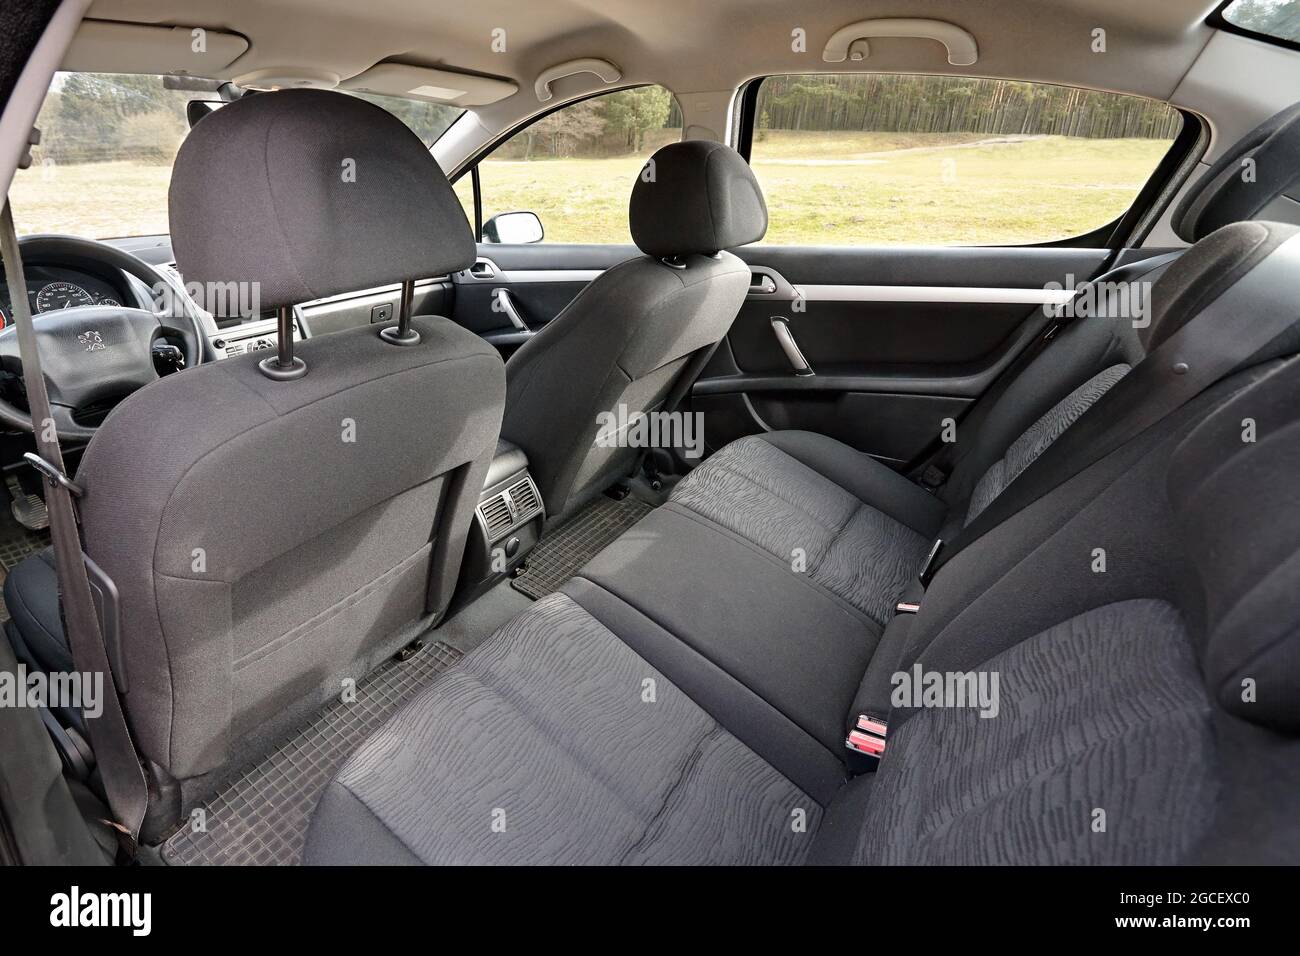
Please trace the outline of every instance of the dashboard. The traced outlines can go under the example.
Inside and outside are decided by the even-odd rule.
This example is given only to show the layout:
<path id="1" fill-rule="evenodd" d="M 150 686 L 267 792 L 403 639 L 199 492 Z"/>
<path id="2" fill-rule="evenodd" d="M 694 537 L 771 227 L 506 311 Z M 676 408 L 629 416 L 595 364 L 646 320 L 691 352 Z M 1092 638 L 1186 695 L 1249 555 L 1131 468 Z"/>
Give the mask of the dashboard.
<path id="1" fill-rule="evenodd" d="M 29 306 L 34 316 L 67 308 L 94 305 L 122 305 L 125 299 L 124 290 L 100 277 L 81 270 L 61 267 L 33 265 L 26 268 L 27 294 Z M 0 330 L 10 325 L 12 296 L 11 290 L 0 282 Z"/>

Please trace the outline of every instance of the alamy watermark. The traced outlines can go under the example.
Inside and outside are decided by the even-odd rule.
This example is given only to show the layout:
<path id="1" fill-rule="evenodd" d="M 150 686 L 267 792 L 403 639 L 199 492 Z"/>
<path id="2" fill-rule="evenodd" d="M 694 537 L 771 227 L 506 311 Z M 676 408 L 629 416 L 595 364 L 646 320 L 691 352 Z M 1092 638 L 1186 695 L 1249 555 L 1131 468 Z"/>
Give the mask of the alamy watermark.
<path id="1" fill-rule="evenodd" d="M 629 409 L 627 405 L 620 403 L 614 411 L 600 411 L 597 416 L 598 430 L 595 443 L 598 447 L 662 448 L 680 450 L 685 457 L 694 459 L 702 457 L 704 450 L 703 413 L 669 412 L 647 412 Z"/>
<path id="2" fill-rule="evenodd" d="M 965 708 L 978 710 L 980 718 L 995 718 L 1000 711 L 999 673 L 994 671 L 947 672 L 925 671 L 918 662 L 910 671 L 895 672 L 891 678 L 891 704 L 896 708 L 928 709 L 935 708 Z"/>
<path id="3" fill-rule="evenodd" d="M 1051 318 L 1081 318 L 1098 317 L 1131 319 L 1134 328 L 1147 328 L 1151 321 L 1150 289 L 1154 283 L 1146 280 L 1123 281 L 1076 282 L 1074 274 L 1069 273 L 1064 284 L 1053 281 L 1045 284 L 1044 289 L 1049 292 L 1073 290 L 1074 294 L 1067 299 L 1045 303 L 1043 307 L 1044 314 Z"/>
<path id="4" fill-rule="evenodd" d="M 0 671 L 0 707 L 61 708 L 77 708 L 88 718 L 97 718 L 103 713 L 104 681 L 102 672 L 28 672 L 26 665 L 19 663 L 15 671 Z"/>

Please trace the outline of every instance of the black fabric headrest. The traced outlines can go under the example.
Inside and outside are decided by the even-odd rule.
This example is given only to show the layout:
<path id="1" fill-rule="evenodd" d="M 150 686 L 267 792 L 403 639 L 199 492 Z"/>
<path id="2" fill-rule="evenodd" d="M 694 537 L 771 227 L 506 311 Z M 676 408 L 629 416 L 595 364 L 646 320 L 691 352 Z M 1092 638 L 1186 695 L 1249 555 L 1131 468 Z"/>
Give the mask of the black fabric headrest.
<path id="1" fill-rule="evenodd" d="M 254 283 L 260 308 L 271 309 L 332 295 L 456 271 L 473 263 L 476 245 L 464 213 L 440 167 L 417 136 L 396 117 L 374 104 L 340 93 L 315 90 L 288 90 L 250 95 L 221 108 L 196 125 L 180 149 L 173 170 L 169 198 L 171 237 L 178 270 L 188 284 Z M 229 304 L 242 296 L 214 295 L 200 305 L 219 316 L 236 314 Z"/>
<path id="2" fill-rule="evenodd" d="M 1149 352 L 1161 344 L 1252 270 L 1284 242 L 1299 231 L 1300 227 L 1274 222 L 1238 222 L 1222 228 L 1197 242 L 1168 267 L 1151 289 L 1151 323 L 1138 333 L 1144 349 Z"/>
<path id="3" fill-rule="evenodd" d="M 1174 231 L 1187 242 L 1196 242 L 1224 225 L 1259 218 L 1296 222 L 1300 221 L 1300 107 L 1298 103 L 1274 115 L 1233 145 L 1193 186 L 1176 207 L 1171 220 Z M 1242 165 L 1249 158 L 1254 164 Z"/>
<path id="4" fill-rule="evenodd" d="M 1196 565 L 1205 596 L 1206 634 L 1202 665 L 1211 693 L 1226 710 L 1255 723 L 1300 734 L 1300 359 L 1292 359 L 1216 411 L 1180 444 L 1171 461 L 1169 492 L 1190 557 Z"/>
<path id="5" fill-rule="evenodd" d="M 735 150 L 716 142 L 697 140 L 666 145 L 654 154 L 639 175 L 630 199 L 629 218 L 632 237 L 637 246 L 648 255 L 661 258 L 693 254 L 709 254 L 762 239 L 767 227 L 767 212 L 762 192 L 748 164 Z"/>

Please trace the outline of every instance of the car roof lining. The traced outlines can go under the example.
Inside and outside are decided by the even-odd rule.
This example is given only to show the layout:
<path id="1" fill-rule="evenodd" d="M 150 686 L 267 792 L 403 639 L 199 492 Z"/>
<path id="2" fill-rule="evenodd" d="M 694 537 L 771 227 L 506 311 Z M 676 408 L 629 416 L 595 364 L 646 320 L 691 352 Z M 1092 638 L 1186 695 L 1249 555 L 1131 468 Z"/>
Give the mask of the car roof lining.
<path id="1" fill-rule="evenodd" d="M 521 5 L 504 0 L 488 0 L 468 6 L 454 0 L 374 0 L 360 6 L 349 0 L 224 0 L 220 5 L 198 0 L 96 0 L 64 67 L 129 72 L 167 72 L 173 58 L 162 30 L 154 57 L 143 40 L 121 44 L 93 20 L 205 29 L 246 39 L 249 48 L 224 65 L 216 55 L 206 65 L 215 78 L 228 79 L 258 71 L 300 68 L 310 75 L 335 74 L 345 81 L 386 60 L 509 78 L 519 85 L 512 112 L 522 116 L 534 109 L 533 81 L 548 68 L 569 58 L 600 57 L 619 65 L 625 83 L 662 83 L 678 94 L 733 89 L 754 76 L 774 73 L 843 72 L 846 65 L 822 62 L 821 51 L 834 32 L 863 18 L 862 6 L 852 0 L 825 0 L 796 11 L 784 0 L 661 0 L 653 5 L 636 0 L 554 0 Z M 947 21 L 971 31 L 979 46 L 979 61 L 970 67 L 949 65 L 940 45 L 925 39 L 886 37 L 872 39 L 870 56 L 858 66 L 872 71 L 943 73 L 1020 79 L 1105 89 L 1168 99 L 1214 31 L 1203 22 L 1214 4 L 1208 0 L 1166 0 L 1159 4 L 1135 4 L 1128 0 L 991 0 L 974 7 L 965 0 L 913 0 L 872 9 L 873 18 L 919 16 Z M 588 75 L 558 81 L 556 94 L 562 100 L 599 86 L 599 81 Z M 1093 52 L 1095 29 L 1105 29 L 1107 53 Z M 791 31 L 806 31 L 802 52 Z"/>

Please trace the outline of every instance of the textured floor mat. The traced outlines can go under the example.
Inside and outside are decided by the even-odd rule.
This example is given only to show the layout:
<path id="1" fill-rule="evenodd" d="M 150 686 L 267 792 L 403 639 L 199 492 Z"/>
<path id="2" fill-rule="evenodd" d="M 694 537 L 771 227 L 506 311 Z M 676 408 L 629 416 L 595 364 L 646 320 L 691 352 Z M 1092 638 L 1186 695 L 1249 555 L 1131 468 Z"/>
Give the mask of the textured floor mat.
<path id="1" fill-rule="evenodd" d="M 168 839 L 161 850 L 164 861 L 173 865 L 292 865 L 300 863 L 308 822 L 322 791 L 344 760 L 402 703 L 463 655 L 442 642 L 431 642 L 406 662 L 391 661 L 357 684 L 357 699 L 354 703 L 332 702 L 286 743 L 238 777 L 205 805 L 205 832 L 195 832 L 189 824 Z"/>
<path id="2" fill-rule="evenodd" d="M 652 506 L 630 495 L 620 501 L 602 496 L 562 525 L 547 534 L 528 557 L 526 572 L 511 581 L 514 588 L 533 599 L 538 599 L 554 591 L 602 549 L 652 510 Z"/>

